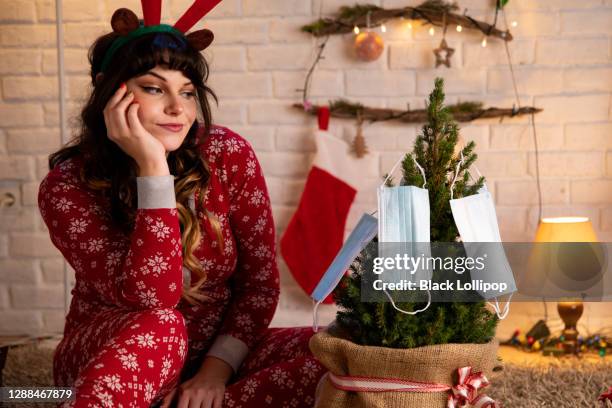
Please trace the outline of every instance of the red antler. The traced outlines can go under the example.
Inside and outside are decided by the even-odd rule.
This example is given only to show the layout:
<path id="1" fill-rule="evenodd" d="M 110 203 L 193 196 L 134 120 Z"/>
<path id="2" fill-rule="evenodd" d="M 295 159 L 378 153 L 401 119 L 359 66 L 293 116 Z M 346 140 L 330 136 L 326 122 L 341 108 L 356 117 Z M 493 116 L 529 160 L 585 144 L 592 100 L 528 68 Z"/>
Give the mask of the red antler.
<path id="1" fill-rule="evenodd" d="M 141 3 L 143 11 L 144 21 L 144 25 L 147 26 L 159 25 L 161 20 L 161 0 L 141 0 Z"/>
<path id="2" fill-rule="evenodd" d="M 222 1 L 220 0 L 195 0 L 191 7 L 188 9 L 174 25 L 174 28 L 181 31 L 181 32 L 185 33 L 191 28 L 203 17 L 219 3 Z"/>

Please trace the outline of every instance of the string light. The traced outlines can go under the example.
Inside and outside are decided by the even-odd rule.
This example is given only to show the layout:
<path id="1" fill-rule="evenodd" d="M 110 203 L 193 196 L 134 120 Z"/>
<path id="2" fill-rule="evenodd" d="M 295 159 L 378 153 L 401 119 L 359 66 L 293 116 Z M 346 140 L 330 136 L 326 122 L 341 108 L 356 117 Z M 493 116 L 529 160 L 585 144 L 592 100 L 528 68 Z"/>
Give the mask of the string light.
<path id="1" fill-rule="evenodd" d="M 484 37 L 481 43 L 481 45 L 483 48 L 487 47 L 487 39 L 488 38 Z"/>
<path id="2" fill-rule="evenodd" d="M 518 26 L 518 22 L 515 20 L 511 22 L 511 26 L 515 28 Z"/>
<path id="3" fill-rule="evenodd" d="M 359 34 L 360 32 L 360 31 L 359 27 L 355 25 L 354 28 L 354 30 L 353 30 L 355 34 Z"/>
<path id="4" fill-rule="evenodd" d="M 408 22 L 408 23 L 407 25 L 408 29 L 412 29 L 413 28 L 412 23 L 413 22 Z"/>
<path id="5" fill-rule="evenodd" d="M 381 26 L 381 31 L 384 33 L 386 33 L 387 29 L 386 31 L 386 26 L 387 25 L 383 24 Z"/>
<path id="6" fill-rule="evenodd" d="M 462 27 L 461 25 L 457 25 L 456 27 L 456 31 L 458 32 L 462 32 Z"/>
<path id="7" fill-rule="evenodd" d="M 435 33 L 435 30 L 432 26 L 429 30 L 429 33 L 432 37 Z"/>

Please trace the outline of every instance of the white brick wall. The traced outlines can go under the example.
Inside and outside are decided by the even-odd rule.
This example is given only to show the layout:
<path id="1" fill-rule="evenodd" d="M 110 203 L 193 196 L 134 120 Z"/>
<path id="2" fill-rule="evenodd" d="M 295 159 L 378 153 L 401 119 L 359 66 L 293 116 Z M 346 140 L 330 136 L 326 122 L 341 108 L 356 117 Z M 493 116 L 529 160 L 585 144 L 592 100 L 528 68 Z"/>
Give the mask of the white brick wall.
<path id="1" fill-rule="evenodd" d="M 510 46 L 522 104 L 536 104 L 546 111 L 536 116 L 539 145 L 545 215 L 588 215 L 592 220 L 601 240 L 612 241 L 612 3 L 608 0 L 513 0 L 508 7 L 508 21 L 518 20 Z M 48 0 L 4 0 L 0 13 L 0 194 L 11 192 L 18 200 L 12 208 L 0 209 L 0 334 L 55 332 L 63 330 L 63 261 L 49 240 L 35 203 L 39 181 L 46 173 L 46 158 L 59 144 L 55 38 L 55 2 Z M 333 14 L 341 6 L 356 3 L 351 0 L 224 0 L 204 23 L 215 31 L 215 44 L 204 53 L 213 68 L 209 83 L 221 98 L 220 106 L 213 111 L 216 122 L 231 127 L 252 142 L 265 171 L 279 238 L 296 208 L 315 149 L 311 133 L 316 121 L 289 106 L 299 99 L 304 77 L 315 53 L 313 38 L 298 29 L 315 19 L 320 11 Z M 371 63 L 357 62 L 349 55 L 352 35 L 332 37 L 312 81 L 312 101 L 322 104 L 336 97 L 347 97 L 375 107 L 422 108 L 436 76 L 445 77 L 448 102 L 480 100 L 487 104 L 508 107 L 515 101 L 503 44 L 491 38 L 487 48 L 481 48 L 479 33 L 448 31 L 448 42 L 455 50 L 451 68 L 433 69 L 433 50 L 441 40 L 439 28 L 433 38 L 421 24 L 415 22 L 411 30 L 400 20 L 388 23 L 383 57 Z M 537 223 L 534 144 L 527 118 L 483 120 L 462 126 L 462 139 L 477 142 L 478 164 L 495 196 L 503 239 L 521 241 L 532 239 Z M 110 29 L 108 18 L 117 7 L 129 7 L 141 15 L 139 0 L 108 0 L 92 3 L 75 0 L 64 0 L 65 61 L 68 78 L 68 111 L 74 117 L 88 88 L 86 51 L 94 38 Z M 412 144 L 420 125 L 387 124 L 364 125 L 364 135 L 372 152 L 364 171 L 364 183 L 349 217 L 348 228 L 354 225 L 361 212 L 375 209 L 375 183 Z M 282 297 L 273 325 L 309 325 L 311 302 L 296 284 L 280 257 Z M 514 304 L 510 318 L 501 325 L 499 332 L 502 337 L 542 315 L 541 305 Z M 490 0 L 465 0 L 458 3 L 477 18 L 491 20 L 493 13 Z M 163 22 L 173 22 L 192 0 L 168 0 L 163 3 Z M 610 321 L 604 319 L 604 305 L 590 304 L 584 321 L 593 331 Z M 355 133 L 354 122 L 332 120 L 331 131 L 349 140 Z M 419 4 L 411 0 L 371 0 L 373 4 L 391 7 Z M 321 307 L 321 323 L 333 319 L 334 307 Z M 548 310 L 553 318 L 557 316 L 552 303 Z"/>

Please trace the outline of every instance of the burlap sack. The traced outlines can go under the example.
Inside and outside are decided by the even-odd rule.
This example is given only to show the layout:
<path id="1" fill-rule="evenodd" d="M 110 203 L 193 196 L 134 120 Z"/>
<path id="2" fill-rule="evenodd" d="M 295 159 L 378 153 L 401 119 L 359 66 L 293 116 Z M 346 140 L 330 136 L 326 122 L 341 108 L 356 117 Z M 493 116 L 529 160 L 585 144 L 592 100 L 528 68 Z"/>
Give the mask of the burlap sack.
<path id="1" fill-rule="evenodd" d="M 457 368 L 471 366 L 474 372 L 482 371 L 490 380 L 492 371 L 497 362 L 497 339 L 485 344 L 448 344 L 427 346 L 409 349 L 400 349 L 358 345 L 348 340 L 330 335 L 326 330 L 313 335 L 308 345 L 313 353 L 329 371 L 337 375 L 343 375 L 392 378 L 450 385 L 455 385 Z M 315 408 L 412 408 L 446 408 L 449 392 L 418 393 L 414 392 L 359 392 L 345 391 L 335 388 L 326 376 L 321 379 L 317 392 Z M 480 392 L 486 393 L 487 387 Z"/>

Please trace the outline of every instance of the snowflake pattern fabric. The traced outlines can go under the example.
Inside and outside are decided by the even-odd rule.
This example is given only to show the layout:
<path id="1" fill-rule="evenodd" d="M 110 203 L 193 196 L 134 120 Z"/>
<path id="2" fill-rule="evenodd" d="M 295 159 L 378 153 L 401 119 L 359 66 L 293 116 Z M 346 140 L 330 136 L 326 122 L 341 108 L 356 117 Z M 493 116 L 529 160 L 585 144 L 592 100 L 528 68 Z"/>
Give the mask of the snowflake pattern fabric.
<path id="1" fill-rule="evenodd" d="M 201 291 L 211 299 L 203 305 L 191 305 L 180 298 L 183 284 L 182 246 L 177 208 L 140 206 L 141 185 L 139 183 L 139 202 L 133 231 L 128 236 L 113 224 L 109 212 L 110 202 L 81 183 L 79 173 L 82 163 L 78 157 L 68 159 L 49 172 L 39 188 L 39 208 L 53 242 L 75 271 L 76 281 L 62 339 L 54 355 L 54 376 L 56 385 L 76 387 L 79 398 L 65 406 L 90 407 L 148 407 L 196 372 L 207 354 L 224 359 L 236 370 L 226 390 L 224 406 L 235 407 L 260 406 L 306 407 L 314 405 L 314 389 L 324 369 L 308 350 L 308 341 L 313 333 L 310 328 L 268 329 L 278 302 L 279 275 L 275 259 L 275 233 L 269 197 L 261 168 L 250 144 L 240 136 L 225 127 L 215 126 L 201 145 L 211 173 L 209 187 L 203 198 L 205 208 L 195 207 L 202 231 L 202 241 L 195 253 L 207 272 L 207 279 Z M 219 245 L 215 231 L 205 215 L 205 209 L 216 217 L 221 227 L 223 246 Z M 229 355 L 225 350 L 228 343 L 237 346 Z M 173 198 L 172 180 L 167 180 Z"/>

